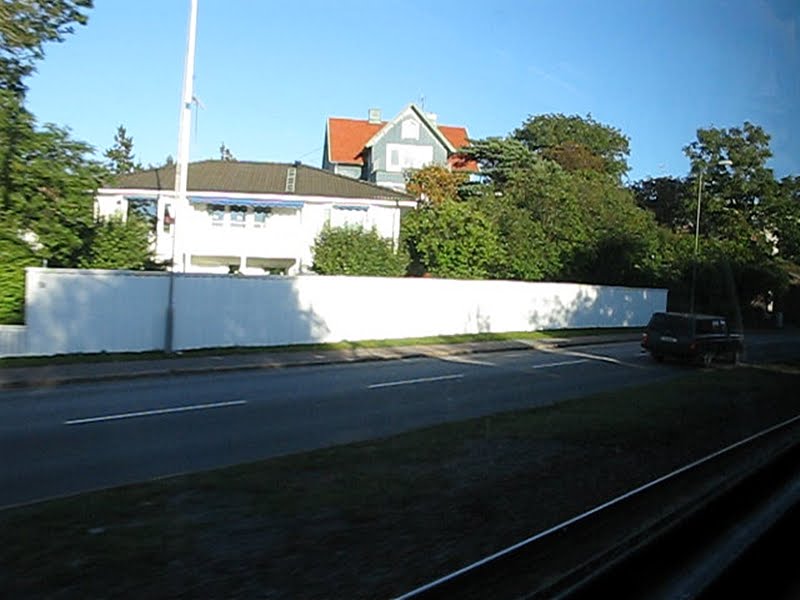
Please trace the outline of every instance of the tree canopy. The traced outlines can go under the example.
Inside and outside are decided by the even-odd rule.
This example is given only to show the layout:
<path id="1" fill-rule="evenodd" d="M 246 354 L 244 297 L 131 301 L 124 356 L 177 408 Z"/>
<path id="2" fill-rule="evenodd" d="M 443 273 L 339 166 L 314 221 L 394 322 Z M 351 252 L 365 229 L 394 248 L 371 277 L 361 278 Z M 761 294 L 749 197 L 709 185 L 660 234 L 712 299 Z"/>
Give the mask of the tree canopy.
<path id="1" fill-rule="evenodd" d="M 135 159 L 133 151 L 133 139 L 127 134 L 127 130 L 123 125 L 119 125 L 115 134 L 113 146 L 108 149 L 104 154 L 108 162 L 108 167 L 112 174 L 117 175 L 127 174 L 142 169 L 141 165 Z"/>
<path id="2" fill-rule="evenodd" d="M 86 25 L 88 18 L 88 12 L 93 6 L 93 0 L 38 0 L 34 2 L 27 0 L 4 0 L 0 5 L 0 88 L 18 93 L 24 93 L 23 79 L 33 72 L 35 61 L 40 60 L 44 57 L 44 45 L 49 42 L 62 42 L 65 36 L 72 33 L 76 25 Z"/>
<path id="3" fill-rule="evenodd" d="M 513 138 L 521 142 L 531 151 L 557 162 L 567 170 L 587 169 L 606 173 L 618 179 L 628 171 L 629 140 L 619 129 L 597 122 L 589 115 L 582 117 L 576 115 L 566 116 L 562 114 L 549 114 L 530 117 L 512 133 Z"/>

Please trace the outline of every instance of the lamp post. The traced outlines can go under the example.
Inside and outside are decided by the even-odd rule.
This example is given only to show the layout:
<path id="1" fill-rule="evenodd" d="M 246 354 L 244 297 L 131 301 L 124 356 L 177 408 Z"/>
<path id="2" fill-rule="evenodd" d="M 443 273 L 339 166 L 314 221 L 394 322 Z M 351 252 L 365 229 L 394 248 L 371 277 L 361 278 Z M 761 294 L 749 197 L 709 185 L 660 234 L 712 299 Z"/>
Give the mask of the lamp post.
<path id="1" fill-rule="evenodd" d="M 189 212 L 183 209 L 186 202 L 190 141 L 191 105 L 193 94 L 194 60 L 195 54 L 198 0 L 190 0 L 189 28 L 188 30 L 180 116 L 178 153 L 176 162 L 175 189 L 175 198 L 172 208 L 173 212 L 172 235 L 172 256 L 168 292 L 168 301 L 165 332 L 165 352 L 170 353 L 174 352 L 175 271 L 185 272 L 183 243 L 178 239 L 179 227 L 185 226 L 185 222 Z M 178 222 L 182 216 L 182 223 Z"/>
<path id="2" fill-rule="evenodd" d="M 695 234 L 694 254 L 693 263 L 690 302 L 690 313 L 694 314 L 695 310 L 695 298 L 696 276 L 699 248 L 699 233 L 701 213 L 701 205 L 703 185 L 703 179 L 707 166 L 703 166 L 700 171 L 698 182 L 698 189 L 696 211 Z M 721 166 L 731 166 L 733 162 L 727 159 L 717 161 L 716 165 Z"/>

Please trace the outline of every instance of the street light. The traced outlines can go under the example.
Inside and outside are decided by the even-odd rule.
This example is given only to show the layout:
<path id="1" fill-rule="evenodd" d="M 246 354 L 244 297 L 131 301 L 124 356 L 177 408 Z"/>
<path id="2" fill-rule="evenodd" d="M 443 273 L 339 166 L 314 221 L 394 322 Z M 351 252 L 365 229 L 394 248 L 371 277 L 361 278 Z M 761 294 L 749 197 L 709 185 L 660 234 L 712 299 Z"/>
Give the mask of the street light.
<path id="1" fill-rule="evenodd" d="M 696 212 L 695 235 L 694 255 L 692 275 L 692 280 L 690 302 L 690 313 L 694 314 L 695 304 L 695 297 L 696 275 L 699 247 L 699 234 L 701 211 L 701 203 L 703 184 L 703 179 L 707 166 L 703 166 L 700 171 L 698 183 L 698 190 Z M 715 165 L 722 166 L 732 166 L 732 160 L 724 159 L 718 161 Z"/>

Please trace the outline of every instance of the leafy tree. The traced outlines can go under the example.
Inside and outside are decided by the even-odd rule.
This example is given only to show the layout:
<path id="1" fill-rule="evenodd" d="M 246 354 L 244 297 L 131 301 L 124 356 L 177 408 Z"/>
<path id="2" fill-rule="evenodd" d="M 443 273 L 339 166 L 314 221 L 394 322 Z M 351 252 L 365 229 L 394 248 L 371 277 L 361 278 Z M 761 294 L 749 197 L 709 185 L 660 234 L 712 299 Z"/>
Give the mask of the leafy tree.
<path id="1" fill-rule="evenodd" d="M 467 148 L 462 150 L 462 154 L 468 159 L 477 161 L 480 167 L 481 174 L 494 184 L 501 187 L 507 183 L 515 173 L 528 168 L 537 161 L 536 155 L 528 149 L 526 145 L 517 139 L 511 138 L 490 137 L 482 140 L 472 140 Z"/>
<path id="2" fill-rule="evenodd" d="M 557 163 L 564 169 L 568 171 L 573 171 L 588 170 L 604 173 L 605 163 L 602 157 L 594 153 L 583 144 L 570 141 L 566 141 L 551 147 L 545 148 L 542 152 L 542 156 Z"/>
<path id="3" fill-rule="evenodd" d="M 94 194 L 102 178 L 107 172 L 104 167 L 90 158 L 92 147 L 72 139 L 67 132 L 53 125 L 37 127 L 33 116 L 25 110 L 18 95 L 0 90 L 0 165 L 5 166 L 0 173 L 0 219 L 3 243 L 3 280 L 8 283 L 10 291 L 2 296 L 1 315 L 18 315 L 22 298 L 17 285 L 22 281 L 24 266 L 47 260 L 51 267 L 78 267 L 98 263 L 101 251 L 92 247 L 95 242 L 110 245 L 104 241 L 112 237 L 94 218 Z M 139 240 L 126 228 L 123 238 L 132 244 L 127 252 L 118 249 L 117 254 L 129 255 L 139 253 L 148 239 L 146 234 Z M 121 264 L 132 267 L 138 264 L 126 258 Z M 10 120 L 14 122 L 14 128 L 6 127 Z M 147 261 L 149 252 L 142 254 Z"/>
<path id="4" fill-rule="evenodd" d="M 652 212 L 659 224 L 666 226 L 676 231 L 683 231 L 694 227 L 694 212 L 691 207 L 691 202 L 696 199 L 692 193 L 688 180 L 674 177 L 659 177 L 644 180 L 633 183 L 630 188 L 639 206 Z"/>
<path id="5" fill-rule="evenodd" d="M 722 238 L 733 239 L 742 235 L 742 226 L 759 227 L 763 226 L 761 208 L 779 192 L 772 170 L 765 165 L 772 154 L 769 144 L 770 137 L 762 128 L 746 121 L 742 127 L 698 129 L 697 139 L 685 147 L 684 151 L 691 163 L 692 187 L 697 190 L 699 175 L 703 173 L 703 197 L 708 199 L 708 206 L 702 211 L 709 216 L 704 220 L 707 234 Z M 720 161 L 730 161 L 732 165 L 721 165 Z"/>
<path id="6" fill-rule="evenodd" d="M 127 135 L 127 131 L 123 125 L 119 125 L 115 134 L 113 146 L 107 150 L 104 154 L 108 161 L 108 166 L 112 174 L 119 175 L 131 173 L 142 168 L 140 164 L 135 160 L 133 152 L 133 139 Z"/>
<path id="7" fill-rule="evenodd" d="M 442 166 L 436 165 L 432 165 L 412 171 L 407 175 L 406 191 L 418 198 L 434 203 L 457 199 L 461 187 L 467 180 L 466 174 L 452 171 Z"/>
<path id="8" fill-rule="evenodd" d="M 532 216 L 530 212 L 516 205 L 510 196 L 492 194 L 477 201 L 475 205 L 493 225 L 496 231 L 500 248 L 500 255 L 493 276 L 500 279 L 538 281 L 553 276 L 558 272 L 559 258 L 557 250 L 549 240 L 542 224 Z"/>
<path id="9" fill-rule="evenodd" d="M 546 278 L 584 282 L 634 285 L 654 282 L 666 268 L 657 259 L 661 239 L 658 234 L 658 226 L 650 214 L 637 206 L 630 192 L 605 175 L 592 171 L 569 172 L 552 162 L 544 161 L 534 168 L 519 172 L 504 193 L 519 207 L 529 214 L 531 222 L 537 223 L 544 235 L 546 252 L 539 254 L 545 258 L 543 274 Z"/>
<path id="10" fill-rule="evenodd" d="M 555 161 L 568 170 L 582 169 L 600 170 L 618 179 L 628 171 L 629 140 L 620 130 L 597 122 L 589 115 L 582 117 L 575 115 L 549 114 L 529 117 L 513 134 L 513 138 L 521 142 L 531 151 Z"/>
<path id="11" fill-rule="evenodd" d="M 227 147 L 223 141 L 220 147 L 220 160 L 227 161 L 235 161 L 236 159 L 228 147 Z"/>
<path id="12" fill-rule="evenodd" d="M 36 239 L 39 246 L 38 255 L 54 266 L 75 267 L 84 253 L 94 223 L 93 212 L 93 195 L 105 172 L 103 167 L 89 158 L 93 148 L 83 143 L 73 140 L 66 131 L 49 124 L 37 129 L 34 118 L 21 106 L 18 98 L 12 94 L 0 92 L 0 164 L 7 165 L 0 177 L 0 218 L 11 225 L 14 229 Z M 13 130 L 14 144 L 8 142 L 8 129 L 2 126 L 10 120 L 17 122 Z"/>
<path id="13" fill-rule="evenodd" d="M 80 267 L 102 269 L 144 269 L 152 266 L 152 247 L 149 237 L 151 225 L 143 218 L 132 212 L 124 221 L 121 215 L 115 215 L 110 218 L 97 221 L 94 226 L 89 244 L 89 252 L 80 261 Z"/>
<path id="14" fill-rule="evenodd" d="M 411 259 L 410 273 L 417 275 L 429 274 L 436 277 L 466 279 L 483 279 L 497 277 L 503 254 L 503 250 L 496 230 L 489 218 L 473 204 L 446 200 L 437 204 L 428 203 L 404 216 L 401 226 L 401 237 Z"/>
<path id="15" fill-rule="evenodd" d="M 376 229 L 366 230 L 361 226 L 333 227 L 326 225 L 317 237 L 312 249 L 314 260 L 313 271 L 325 275 L 342 275 L 398 277 L 405 275 L 408 260 L 407 255 L 403 252 L 395 252 L 392 240 L 381 238 Z"/>
<path id="16" fill-rule="evenodd" d="M 38 265 L 38 261 L 32 248 L 19 237 L 16 232 L 0 225 L 0 275 L 0 323 L 23 323 L 23 317 L 25 272 L 25 267 Z"/>
<path id="17" fill-rule="evenodd" d="M 23 79 L 34 71 L 34 62 L 44 57 L 44 45 L 48 42 L 61 42 L 67 34 L 73 33 L 75 25 L 85 25 L 88 20 L 87 11 L 93 7 L 93 0 L 4 0 L 0 6 L 0 88 L 19 94 L 24 93 Z"/>

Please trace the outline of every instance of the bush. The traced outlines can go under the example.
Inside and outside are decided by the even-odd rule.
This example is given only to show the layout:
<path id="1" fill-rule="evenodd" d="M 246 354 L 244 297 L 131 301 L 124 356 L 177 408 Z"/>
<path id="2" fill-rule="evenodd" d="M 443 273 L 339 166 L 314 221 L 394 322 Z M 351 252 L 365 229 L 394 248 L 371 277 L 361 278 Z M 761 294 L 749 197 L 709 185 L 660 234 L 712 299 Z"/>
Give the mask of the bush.
<path id="1" fill-rule="evenodd" d="M 503 259 L 503 250 L 496 228 L 487 216 L 470 203 L 446 200 L 436 204 L 428 204 L 405 215 L 402 222 L 402 238 L 412 260 L 412 273 L 416 275 L 429 274 L 435 277 L 465 279 L 488 279 L 496 277 Z"/>
<path id="2" fill-rule="evenodd" d="M 0 283 L 0 324 L 23 324 L 23 316 L 25 288 L 25 267 L 38 265 L 37 260 L 28 246 L 22 242 L 9 236 L 4 236 L 0 233 Z"/>
<path id="3" fill-rule="evenodd" d="M 392 240 L 380 237 L 376 229 L 365 230 L 362 226 L 333 227 L 326 225 L 317 237 L 312 250 L 314 258 L 313 270 L 319 274 L 330 275 L 373 276 L 400 277 L 405 275 L 408 263 L 408 256 L 403 252 L 395 252 Z"/>

